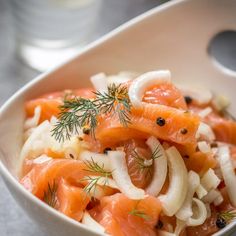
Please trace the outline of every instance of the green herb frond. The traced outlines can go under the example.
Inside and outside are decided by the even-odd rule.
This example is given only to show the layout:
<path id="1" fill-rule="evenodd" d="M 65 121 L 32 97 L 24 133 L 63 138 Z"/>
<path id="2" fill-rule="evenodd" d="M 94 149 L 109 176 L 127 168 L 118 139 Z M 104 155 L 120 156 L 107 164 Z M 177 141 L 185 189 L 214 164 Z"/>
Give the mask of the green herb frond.
<path id="1" fill-rule="evenodd" d="M 83 170 L 86 171 L 93 173 L 98 174 L 103 177 L 111 177 L 112 175 L 112 171 L 106 171 L 104 167 L 104 163 L 101 167 L 97 162 L 96 163 L 92 157 L 91 160 L 92 161 L 84 161 L 84 163 L 86 166 L 87 167 Z"/>
<path id="2" fill-rule="evenodd" d="M 137 209 L 138 207 L 138 205 L 140 201 L 138 201 L 135 207 L 129 212 L 127 213 L 129 214 L 143 219 L 147 221 L 148 220 L 150 220 L 150 216 L 149 216 L 143 211 Z"/>
<path id="3" fill-rule="evenodd" d="M 48 189 L 45 191 L 44 192 L 43 201 L 50 206 L 54 208 L 55 208 L 55 207 L 57 203 L 57 199 L 56 195 L 58 187 L 58 186 L 55 181 L 54 181 L 52 185 L 49 182 L 48 185 Z"/>
<path id="4" fill-rule="evenodd" d="M 85 181 L 89 183 L 85 186 L 84 190 L 87 194 L 88 195 L 94 195 L 98 184 L 99 182 L 99 185 L 104 185 L 105 187 L 108 183 L 108 178 L 112 176 L 112 171 L 107 171 L 104 169 L 104 165 L 101 166 L 97 163 L 91 158 L 91 161 L 84 161 L 84 163 L 86 166 L 86 168 L 82 170 L 95 174 L 99 174 L 99 176 L 85 176 L 85 177 L 81 179 L 81 181 Z M 102 183 L 101 181 L 102 179 Z"/>
<path id="5" fill-rule="evenodd" d="M 65 100 L 63 105 L 59 107 L 61 111 L 59 115 L 57 124 L 56 124 L 54 129 L 52 131 L 52 136 L 54 136 L 56 140 L 60 141 L 64 141 L 66 139 L 70 139 L 71 135 L 72 134 L 74 133 L 78 134 L 78 128 L 82 128 L 86 126 L 90 128 L 92 134 L 94 135 L 94 131 L 97 125 L 97 120 L 98 110 L 94 102 L 94 101 L 88 99 L 80 98 L 75 98 L 71 100 Z"/>
<path id="6" fill-rule="evenodd" d="M 160 146 L 160 144 L 158 144 L 152 153 L 151 158 L 153 160 L 154 160 L 162 156 Z"/>
<path id="7" fill-rule="evenodd" d="M 145 172 L 145 177 L 150 176 L 151 178 L 152 174 L 151 169 L 152 165 L 145 165 L 145 160 L 135 149 L 131 154 L 139 168 L 144 174 Z"/>
<path id="8" fill-rule="evenodd" d="M 161 144 L 159 144 L 152 153 L 150 159 L 148 159 L 153 161 L 151 165 L 149 165 L 145 164 L 145 160 L 147 160 L 141 156 L 136 150 L 133 150 L 133 152 L 131 154 L 135 160 L 141 170 L 143 170 L 147 171 L 147 175 L 150 175 L 151 177 L 151 169 L 153 165 L 155 159 L 159 158 L 163 154 L 159 153 L 161 152 L 160 145 Z"/>
<path id="9" fill-rule="evenodd" d="M 63 105 L 59 107 L 61 111 L 58 118 L 58 122 L 56 123 L 55 127 L 52 131 L 52 135 L 60 142 L 70 138 L 72 134 L 78 134 L 78 130 L 85 127 L 89 128 L 91 135 L 95 138 L 95 130 L 97 126 L 98 122 L 98 115 L 105 114 L 117 115 L 121 124 L 126 127 L 131 122 L 130 119 L 131 105 L 128 94 L 128 90 L 126 86 L 111 84 L 113 85 L 108 86 L 108 92 L 94 92 L 97 98 L 93 99 L 89 99 L 73 97 L 69 96 L 70 97 L 65 96 L 65 99 Z"/>
<path id="10" fill-rule="evenodd" d="M 112 113 L 110 114 L 115 115 L 117 114 L 120 122 L 123 126 L 127 126 L 131 122 L 130 119 L 130 115 L 131 105 L 130 100 L 128 95 L 128 91 L 127 87 L 123 86 L 120 84 L 118 85 L 112 84 L 108 86 L 108 92 L 100 93 L 102 92 L 95 92 L 96 96 L 96 100 L 97 106 L 101 113 L 107 114 Z"/>
<path id="11" fill-rule="evenodd" d="M 218 217 L 223 219 L 227 222 L 226 223 L 232 222 L 231 221 L 236 218 L 236 211 L 234 210 L 228 210 L 230 211 L 220 212 L 218 216 Z"/>

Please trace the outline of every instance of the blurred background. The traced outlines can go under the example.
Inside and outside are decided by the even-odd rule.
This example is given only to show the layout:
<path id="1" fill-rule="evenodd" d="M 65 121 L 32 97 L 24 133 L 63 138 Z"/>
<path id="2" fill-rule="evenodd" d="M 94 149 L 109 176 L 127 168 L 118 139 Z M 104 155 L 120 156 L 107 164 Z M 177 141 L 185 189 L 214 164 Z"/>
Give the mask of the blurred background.
<path id="1" fill-rule="evenodd" d="M 130 19 L 148 10 L 161 4 L 166 1 L 160 0 L 0 0 L 0 105 L 10 97 L 14 92 L 43 71 L 48 69 L 77 52 L 85 45 L 110 31 Z M 0 177 L 0 236 L 8 236 L 12 235 L 17 236 L 44 236 L 45 234 L 35 225 L 31 221 L 25 214 L 16 204 L 4 185 Z M 226 32 L 213 41 L 208 51 L 214 56 L 223 64 L 228 66 L 231 69 L 236 70 L 236 36 L 235 32 Z"/>

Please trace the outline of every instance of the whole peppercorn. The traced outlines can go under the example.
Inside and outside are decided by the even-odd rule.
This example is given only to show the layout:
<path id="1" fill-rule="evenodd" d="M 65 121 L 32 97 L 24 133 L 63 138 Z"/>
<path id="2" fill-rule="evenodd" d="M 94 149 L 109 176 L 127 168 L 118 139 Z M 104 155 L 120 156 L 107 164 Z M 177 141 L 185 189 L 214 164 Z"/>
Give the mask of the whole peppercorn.
<path id="1" fill-rule="evenodd" d="M 180 130 L 181 134 L 187 134 L 188 130 L 185 128 L 183 128 Z"/>
<path id="2" fill-rule="evenodd" d="M 186 104 L 190 104 L 191 103 L 193 99 L 189 96 L 186 96 L 184 97 Z"/>
<path id="3" fill-rule="evenodd" d="M 160 126 L 164 126 L 165 124 L 165 119 L 161 117 L 159 117 L 156 119 L 156 123 Z"/>
<path id="4" fill-rule="evenodd" d="M 109 150 L 110 151 L 113 150 L 109 147 L 106 147 L 103 151 L 103 153 L 107 154 Z"/>
<path id="5" fill-rule="evenodd" d="M 160 220 L 159 219 L 155 227 L 155 228 L 160 229 L 164 228 L 163 227 L 163 222 Z"/>
<path id="6" fill-rule="evenodd" d="M 86 127 L 84 127 L 82 131 L 83 131 L 83 133 L 87 135 L 90 134 L 90 128 Z"/>
<path id="7" fill-rule="evenodd" d="M 216 221 L 216 226 L 220 229 L 224 228 L 225 227 L 227 223 L 225 219 L 221 217 L 218 217 Z"/>

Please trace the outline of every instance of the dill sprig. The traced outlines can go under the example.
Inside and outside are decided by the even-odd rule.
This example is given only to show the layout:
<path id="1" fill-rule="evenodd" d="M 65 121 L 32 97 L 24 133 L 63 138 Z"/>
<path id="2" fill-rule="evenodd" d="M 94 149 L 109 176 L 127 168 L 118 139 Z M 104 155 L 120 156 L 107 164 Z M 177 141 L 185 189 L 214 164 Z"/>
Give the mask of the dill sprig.
<path id="1" fill-rule="evenodd" d="M 96 100 L 98 108 L 102 113 L 107 114 L 112 113 L 112 116 L 113 115 L 117 114 L 121 124 L 126 127 L 131 121 L 130 120 L 130 113 L 131 105 L 130 100 L 128 96 L 128 91 L 127 87 L 123 86 L 120 84 L 118 85 L 112 84 L 108 86 L 108 92 L 100 93 L 102 92 L 95 92 L 96 96 Z"/>
<path id="2" fill-rule="evenodd" d="M 55 127 L 52 131 L 52 135 L 60 142 L 70 138 L 72 134 L 78 134 L 79 130 L 83 128 L 87 127 L 94 138 L 95 136 L 95 130 L 97 126 L 98 122 L 98 115 L 105 114 L 117 115 L 121 124 L 126 127 L 131 121 L 130 120 L 131 104 L 128 95 L 128 90 L 126 86 L 111 84 L 113 85 L 108 86 L 108 92 L 93 92 L 97 96 L 93 99 L 87 99 L 78 97 L 70 98 L 65 97 L 64 103 L 59 107 L 61 111 L 58 118 L 58 122 L 56 123 Z"/>
<path id="3" fill-rule="evenodd" d="M 151 168 L 152 164 L 150 165 L 146 165 L 145 160 L 147 159 L 145 159 L 135 150 L 133 150 L 133 152 L 131 154 L 139 168 L 143 171 L 147 171 L 146 175 L 150 175 L 151 177 Z"/>
<path id="4" fill-rule="evenodd" d="M 98 110 L 94 101 L 88 99 L 80 98 L 75 98 L 71 100 L 65 100 L 63 105 L 59 107 L 61 111 L 58 118 L 58 122 L 56 123 L 55 127 L 52 131 L 52 136 L 54 136 L 56 140 L 60 141 L 64 141 L 66 139 L 70 139 L 71 135 L 71 134 L 75 133 L 77 134 L 79 133 L 78 128 L 82 128 L 87 126 L 89 127 L 92 134 L 94 134 L 94 129 L 96 128 L 97 124 L 97 116 L 99 111 Z"/>
<path id="5" fill-rule="evenodd" d="M 48 189 L 45 191 L 44 192 L 43 201 L 50 206 L 54 208 L 55 208 L 57 201 L 56 195 L 58 187 L 58 186 L 55 181 L 54 181 L 52 185 L 49 182 L 48 185 Z"/>
<path id="6" fill-rule="evenodd" d="M 92 157 L 91 160 L 92 161 L 84 161 L 84 163 L 86 166 L 86 168 L 82 170 L 86 171 L 97 174 L 101 175 L 99 176 L 101 177 L 111 177 L 112 175 L 112 171 L 106 171 L 104 167 L 104 163 L 101 167 L 97 162 L 96 163 Z"/>
<path id="7" fill-rule="evenodd" d="M 220 218 L 224 220 L 225 220 L 226 223 L 228 223 L 232 221 L 232 220 L 236 218 L 236 211 L 232 210 L 227 210 L 229 211 L 221 212 L 218 214 L 218 218 Z"/>
<path id="8" fill-rule="evenodd" d="M 91 193 L 95 194 L 96 189 L 97 185 L 104 185 L 104 186 L 108 184 L 108 178 L 112 176 L 112 171 L 106 171 L 104 167 L 104 164 L 101 166 L 92 159 L 94 158 L 91 158 L 91 161 L 84 161 L 84 163 L 86 166 L 86 168 L 82 170 L 95 174 L 99 174 L 99 176 L 86 176 L 81 179 L 81 181 L 85 181 L 89 183 L 85 186 L 84 191 L 88 194 L 86 195 L 91 195 Z"/>
<path id="9" fill-rule="evenodd" d="M 138 150 L 133 150 L 133 152 L 131 154 L 135 160 L 141 170 L 147 170 L 147 174 L 151 175 L 151 167 L 153 166 L 154 160 L 160 157 L 161 157 L 162 154 L 159 152 L 161 152 L 160 145 L 159 143 L 155 148 L 151 155 L 150 159 L 148 160 L 146 159 L 141 156 L 137 151 Z M 152 163 L 151 164 L 147 164 L 148 161 L 150 161 L 151 159 Z"/>
<path id="10" fill-rule="evenodd" d="M 154 160 L 162 156 L 161 152 L 160 154 L 161 150 L 160 145 L 159 143 L 155 148 L 153 152 L 152 151 L 151 159 Z"/>
<path id="11" fill-rule="evenodd" d="M 138 207 L 138 205 L 140 201 L 138 201 L 134 208 L 129 212 L 127 213 L 134 216 L 139 217 L 147 221 L 148 220 L 150 219 L 150 216 L 149 216 L 143 211 L 137 209 Z"/>
<path id="12" fill-rule="evenodd" d="M 96 191 L 97 186 L 100 185 L 106 186 L 108 183 L 108 178 L 102 179 L 105 177 L 99 176 L 86 176 L 80 181 L 86 181 L 89 183 L 83 188 L 85 189 L 83 189 L 86 194 L 90 196 L 94 196 Z M 103 182 L 100 181 L 102 180 Z"/>

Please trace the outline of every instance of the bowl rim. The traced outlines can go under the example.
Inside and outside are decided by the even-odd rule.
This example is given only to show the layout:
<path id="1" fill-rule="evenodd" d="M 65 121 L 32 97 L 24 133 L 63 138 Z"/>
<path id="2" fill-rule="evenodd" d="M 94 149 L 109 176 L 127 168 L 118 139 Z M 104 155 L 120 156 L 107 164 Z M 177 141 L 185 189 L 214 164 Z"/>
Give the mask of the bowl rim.
<path id="1" fill-rule="evenodd" d="M 79 56 L 91 51 L 95 48 L 106 43 L 110 39 L 111 39 L 120 33 L 124 32 L 129 29 L 133 26 L 137 25 L 146 19 L 155 15 L 156 14 L 176 5 L 182 4 L 190 0 L 173 0 L 168 2 L 164 3 L 145 12 L 139 15 L 119 26 L 103 36 L 94 41 L 90 43 L 82 49 L 75 55 L 49 70 L 45 72 L 40 74 L 19 89 L 12 95 L 6 100 L 0 108 L 0 120 L 3 115 L 9 106 L 11 106 L 17 98 L 23 95 L 26 91 L 30 90 L 33 86 L 37 86 L 40 81 L 47 80 L 47 76 L 51 74 L 75 60 Z M 60 219 L 76 227 L 82 228 L 89 233 L 93 233 L 95 235 L 106 235 L 97 232 L 85 225 L 61 213 L 43 202 L 31 193 L 24 188 L 19 182 L 10 172 L 0 159 L 0 175 L 3 179 L 7 188 L 9 187 L 6 185 L 5 178 L 16 189 L 18 190 L 23 197 L 44 210 L 51 215 Z M 214 236 L 219 236 L 232 231 L 232 230 L 236 225 L 236 221 L 232 221 L 228 226 L 214 234 Z M 21 208 L 20 204 L 16 203 L 20 206 Z"/>

